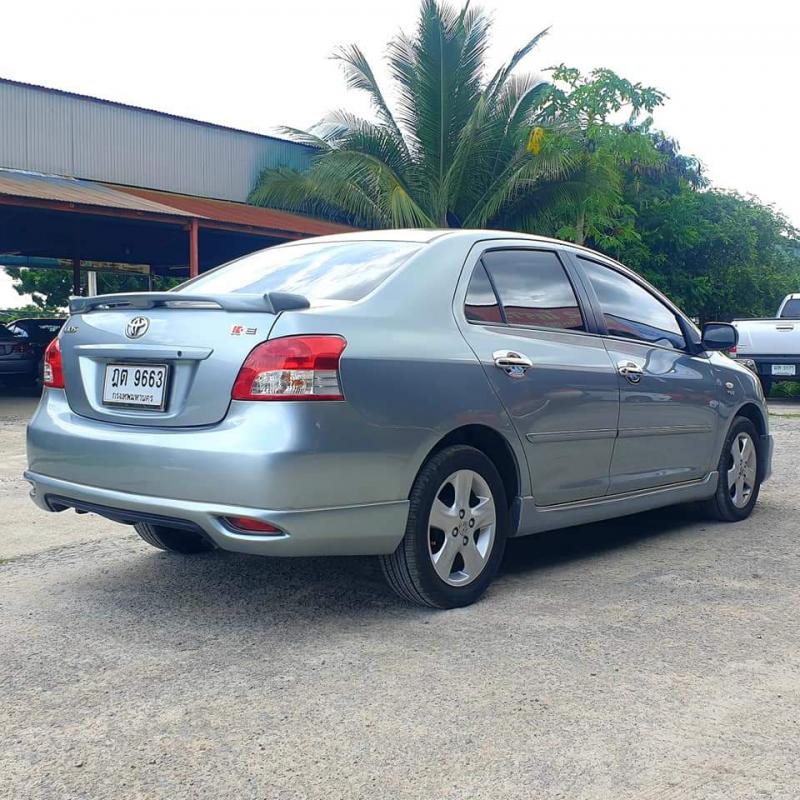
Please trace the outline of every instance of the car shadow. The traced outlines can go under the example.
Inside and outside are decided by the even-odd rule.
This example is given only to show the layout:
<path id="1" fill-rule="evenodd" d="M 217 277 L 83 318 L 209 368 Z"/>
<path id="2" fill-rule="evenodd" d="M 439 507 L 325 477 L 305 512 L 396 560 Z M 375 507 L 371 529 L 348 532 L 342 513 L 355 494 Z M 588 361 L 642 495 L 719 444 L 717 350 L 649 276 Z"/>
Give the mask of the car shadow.
<path id="1" fill-rule="evenodd" d="M 328 624 L 342 627 L 422 620 L 437 612 L 407 604 L 393 595 L 384 582 L 377 559 L 368 557 L 290 558 L 257 557 L 224 552 L 187 556 L 151 551 L 133 537 L 125 540 L 124 552 L 112 554 L 112 543 L 101 545 L 113 559 L 89 577 L 84 573 L 74 581 L 82 603 L 103 605 L 95 610 L 114 623 L 132 624 L 146 635 L 154 635 L 153 620 L 161 627 L 185 628 L 196 617 L 204 629 L 262 631 L 288 626 L 304 631 Z M 603 555 L 657 537 L 679 536 L 687 526 L 697 523 L 697 514 L 689 508 L 674 508 L 668 514 L 652 512 L 606 522 L 570 528 L 509 541 L 501 571 L 486 601 L 520 591 L 520 581 L 503 581 L 503 576 L 525 576 L 535 582 L 537 572 Z"/>
<path id="2" fill-rule="evenodd" d="M 681 534 L 686 528 L 703 521 L 697 506 L 681 505 L 595 523 L 587 524 L 509 540 L 506 551 L 501 572 L 510 574 L 532 572 L 563 563 L 592 558 L 648 540 Z"/>

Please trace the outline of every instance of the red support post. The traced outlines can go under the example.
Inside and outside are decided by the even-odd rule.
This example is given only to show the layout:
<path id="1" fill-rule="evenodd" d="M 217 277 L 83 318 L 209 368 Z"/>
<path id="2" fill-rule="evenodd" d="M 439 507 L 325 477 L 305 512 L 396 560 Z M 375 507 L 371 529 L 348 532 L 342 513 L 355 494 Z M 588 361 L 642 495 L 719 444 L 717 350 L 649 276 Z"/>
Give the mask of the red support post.
<path id="1" fill-rule="evenodd" d="M 190 232 L 189 263 L 189 278 L 196 277 L 199 273 L 199 224 L 197 218 L 191 219 Z"/>

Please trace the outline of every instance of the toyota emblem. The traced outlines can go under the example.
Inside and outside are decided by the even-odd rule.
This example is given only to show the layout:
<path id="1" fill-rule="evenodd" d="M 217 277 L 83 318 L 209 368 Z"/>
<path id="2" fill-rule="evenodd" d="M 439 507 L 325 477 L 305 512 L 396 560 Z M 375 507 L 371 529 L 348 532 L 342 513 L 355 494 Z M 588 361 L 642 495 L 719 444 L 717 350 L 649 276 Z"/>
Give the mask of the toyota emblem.
<path id="1" fill-rule="evenodd" d="M 137 316 L 130 320 L 127 325 L 125 332 L 127 337 L 133 339 L 140 338 L 147 332 L 150 323 L 149 319 L 143 316 Z"/>

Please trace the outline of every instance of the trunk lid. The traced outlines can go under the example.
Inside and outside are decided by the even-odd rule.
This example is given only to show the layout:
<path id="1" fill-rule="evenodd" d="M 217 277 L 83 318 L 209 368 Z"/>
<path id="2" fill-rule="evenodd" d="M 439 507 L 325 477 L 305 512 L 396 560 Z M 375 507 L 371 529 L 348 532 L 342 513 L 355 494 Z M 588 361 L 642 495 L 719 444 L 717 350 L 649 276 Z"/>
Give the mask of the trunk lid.
<path id="1" fill-rule="evenodd" d="M 231 388 L 246 356 L 254 346 L 267 339 L 278 313 L 267 297 L 245 295 L 212 297 L 162 293 L 149 293 L 145 295 L 112 295 L 94 298 L 75 298 L 69 307 L 73 313 L 61 332 L 61 347 L 67 400 L 75 413 L 94 419 L 119 424 L 167 427 L 201 426 L 217 423 L 225 417 L 231 400 Z M 164 410 L 106 404 L 103 399 L 107 368 L 117 364 L 140 370 L 166 366 Z"/>

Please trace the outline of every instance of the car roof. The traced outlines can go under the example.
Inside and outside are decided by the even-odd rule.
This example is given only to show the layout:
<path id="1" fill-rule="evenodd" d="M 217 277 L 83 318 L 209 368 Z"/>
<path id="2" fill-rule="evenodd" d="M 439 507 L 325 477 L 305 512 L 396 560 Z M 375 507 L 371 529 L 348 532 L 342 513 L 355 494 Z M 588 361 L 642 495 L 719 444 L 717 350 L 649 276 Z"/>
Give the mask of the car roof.
<path id="1" fill-rule="evenodd" d="M 578 244 L 550 237 L 498 229 L 464 229 L 454 228 L 432 229 L 409 229 L 381 229 L 335 234 L 308 238 L 280 245 L 282 247 L 290 247 L 304 244 L 322 242 L 373 241 L 393 241 L 425 244 L 444 239 L 467 239 L 476 242 L 488 239 L 521 239 L 582 250 L 613 261 L 609 257 Z"/>

